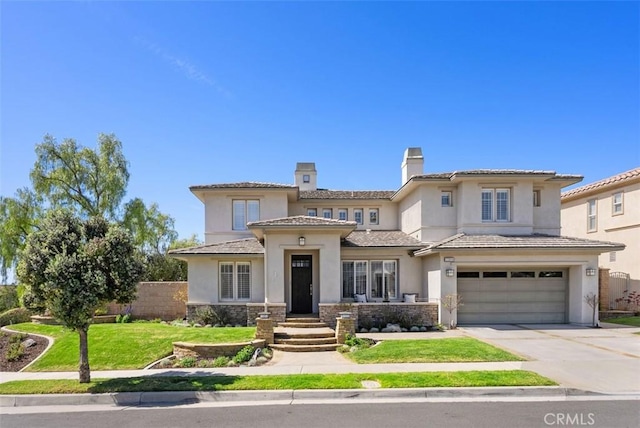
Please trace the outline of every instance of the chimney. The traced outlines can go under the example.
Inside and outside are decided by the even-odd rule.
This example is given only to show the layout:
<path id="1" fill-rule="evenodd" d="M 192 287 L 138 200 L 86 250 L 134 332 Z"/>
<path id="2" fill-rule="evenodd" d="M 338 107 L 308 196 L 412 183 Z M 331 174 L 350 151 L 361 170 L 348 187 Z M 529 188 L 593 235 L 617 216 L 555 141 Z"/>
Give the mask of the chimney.
<path id="1" fill-rule="evenodd" d="M 296 166 L 295 175 L 295 185 L 298 186 L 301 191 L 313 190 L 317 190 L 317 173 L 314 162 L 308 163 L 299 162 Z"/>
<path id="2" fill-rule="evenodd" d="M 415 175 L 419 175 L 423 174 L 424 160 L 421 148 L 417 147 L 418 148 L 407 148 L 405 151 L 403 161 L 401 166 L 402 172 L 402 185 L 409 181 L 410 178 Z"/>

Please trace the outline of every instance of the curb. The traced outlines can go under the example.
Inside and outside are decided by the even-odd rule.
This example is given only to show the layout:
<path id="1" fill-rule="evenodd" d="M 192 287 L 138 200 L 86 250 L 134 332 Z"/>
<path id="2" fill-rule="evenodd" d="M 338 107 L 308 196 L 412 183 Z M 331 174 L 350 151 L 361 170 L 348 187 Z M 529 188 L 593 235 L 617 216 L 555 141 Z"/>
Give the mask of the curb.
<path id="1" fill-rule="evenodd" d="M 363 390 L 358 389 L 316 390 L 275 390 L 253 391 L 197 391 L 133 392 L 94 394 L 50 394 L 28 395 L 0 395 L 0 407 L 52 406 L 61 405 L 100 405 L 123 406 L 174 405 L 210 402 L 277 401 L 292 402 L 296 400 L 324 400 L 335 399 L 344 400 L 397 399 L 471 398 L 528 397 L 565 397 L 581 395 L 601 395 L 596 393 L 561 387 L 477 387 L 473 388 L 406 388 Z"/>

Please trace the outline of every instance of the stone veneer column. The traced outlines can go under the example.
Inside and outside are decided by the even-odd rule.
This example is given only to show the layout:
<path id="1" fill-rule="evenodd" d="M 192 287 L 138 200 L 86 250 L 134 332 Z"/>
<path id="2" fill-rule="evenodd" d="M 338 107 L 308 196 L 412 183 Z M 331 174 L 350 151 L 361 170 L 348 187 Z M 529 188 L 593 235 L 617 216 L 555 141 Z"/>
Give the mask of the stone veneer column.
<path id="1" fill-rule="evenodd" d="M 608 268 L 599 268 L 599 276 L 598 280 L 599 284 L 599 288 L 598 292 L 599 296 L 599 311 L 607 311 L 610 309 L 609 304 L 609 287 L 610 275 L 609 277 L 610 269 Z"/>
<path id="2" fill-rule="evenodd" d="M 340 318 L 342 317 L 336 319 L 336 339 L 338 344 L 344 344 L 347 335 L 355 335 L 355 324 L 354 319 L 350 318 Z"/>
<path id="3" fill-rule="evenodd" d="M 269 345 L 274 343 L 274 327 L 273 320 L 269 318 L 256 318 L 256 329 L 255 338 L 259 340 L 265 340 L 265 345 Z"/>

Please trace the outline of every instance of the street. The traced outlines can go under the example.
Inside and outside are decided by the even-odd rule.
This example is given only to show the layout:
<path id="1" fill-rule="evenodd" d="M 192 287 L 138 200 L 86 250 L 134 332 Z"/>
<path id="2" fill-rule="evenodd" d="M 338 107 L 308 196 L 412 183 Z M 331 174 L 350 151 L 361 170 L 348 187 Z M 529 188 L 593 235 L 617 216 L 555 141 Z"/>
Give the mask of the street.
<path id="1" fill-rule="evenodd" d="M 125 408 L 103 411 L 80 411 L 53 413 L 37 413 L 5 414 L 1 416 L 0 424 L 3 428 L 46 427 L 85 428 L 116 427 L 120 428 L 207 427 L 247 427 L 270 426 L 282 428 L 349 426 L 353 428 L 392 427 L 512 428 L 581 426 L 611 428 L 640 427 L 640 403 L 636 400 L 577 401 L 553 401 L 410 403 L 388 402 L 384 403 L 308 404 L 223 407 L 180 406 L 145 408 Z"/>

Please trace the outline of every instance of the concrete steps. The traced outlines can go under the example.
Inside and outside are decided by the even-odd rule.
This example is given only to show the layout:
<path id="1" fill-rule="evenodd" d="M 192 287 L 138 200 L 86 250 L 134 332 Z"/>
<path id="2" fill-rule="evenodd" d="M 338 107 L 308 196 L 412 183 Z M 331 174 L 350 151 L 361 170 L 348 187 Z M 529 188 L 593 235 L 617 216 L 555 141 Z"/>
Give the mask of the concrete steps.
<path id="1" fill-rule="evenodd" d="M 335 336 L 335 331 L 327 326 L 327 324 L 319 321 L 318 318 L 287 318 L 285 322 L 278 323 L 278 326 L 274 330 L 274 339 L 275 343 L 270 346 L 274 349 L 289 352 L 310 352 L 335 351 L 338 346 Z"/>

